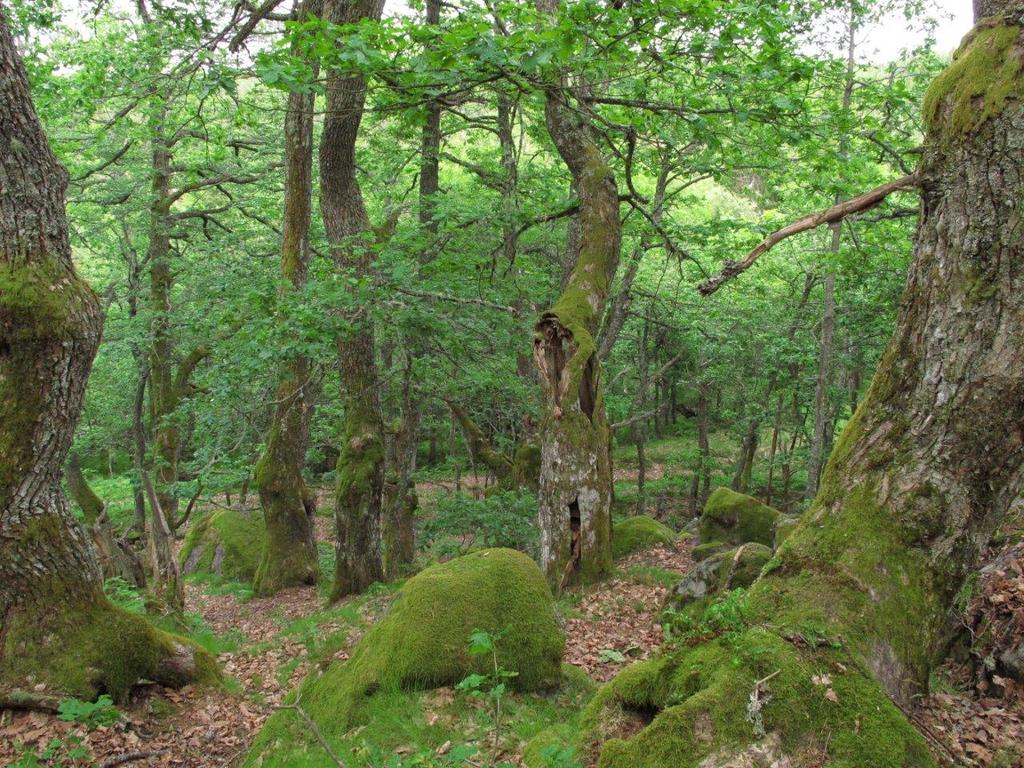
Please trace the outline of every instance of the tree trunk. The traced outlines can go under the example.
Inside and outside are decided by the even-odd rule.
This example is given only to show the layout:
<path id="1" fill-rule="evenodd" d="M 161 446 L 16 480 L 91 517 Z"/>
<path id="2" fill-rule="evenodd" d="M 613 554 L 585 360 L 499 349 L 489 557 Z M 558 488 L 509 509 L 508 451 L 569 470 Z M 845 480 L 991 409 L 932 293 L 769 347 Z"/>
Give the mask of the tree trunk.
<path id="1" fill-rule="evenodd" d="M 564 583 L 574 573 L 587 579 L 603 575 L 612 568 L 611 547 L 609 428 L 606 419 L 600 361 L 596 353 L 595 338 L 619 259 L 621 236 L 618 191 L 610 168 L 601 154 L 591 128 L 566 102 L 567 90 L 563 83 L 550 85 L 545 94 L 545 115 L 548 132 L 561 158 L 568 166 L 579 196 L 579 243 L 575 266 L 560 299 L 538 320 L 534 342 L 534 355 L 541 381 L 543 402 L 540 428 L 541 460 L 537 516 L 541 535 L 541 566 L 553 583 Z M 554 23 L 558 10 L 558 0 L 538 0 L 538 9 Z"/>
<path id="2" fill-rule="evenodd" d="M 758 759 L 777 765 L 840 764 L 872 767 L 935 765 L 922 738 L 898 710 L 927 688 L 929 673 L 942 658 L 954 630 L 951 607 L 1024 480 L 1024 279 L 1020 203 L 1024 196 L 1024 82 L 1019 78 L 1024 0 L 1004 0 L 997 9 L 1006 16 L 986 18 L 973 30 L 950 67 L 933 84 L 925 100 L 927 134 L 921 169 L 922 210 L 911 266 L 894 333 L 867 394 L 827 464 L 815 502 L 743 601 L 745 629 L 633 668 L 601 690 L 584 721 L 592 723 L 624 708 L 655 713 L 651 723 L 627 741 L 609 741 L 599 761 L 601 766 L 653 766 L 667 753 L 686 756 L 681 766 L 721 767 Z"/>
<path id="3" fill-rule="evenodd" d="M 63 204 L 68 175 L 50 149 L 31 102 L 25 70 L 17 54 L 4 11 L 0 10 L 0 145 L 6 148 L 0 155 L 0 628 L 0 688 L 4 695 L 22 689 L 90 697 L 103 690 L 120 699 L 140 677 L 169 682 L 167 660 L 187 656 L 186 672 L 194 677 L 201 667 L 207 676 L 216 674 L 211 658 L 193 646 L 156 631 L 142 619 L 114 608 L 103 595 L 101 574 L 92 545 L 70 511 L 59 482 L 80 410 L 87 378 L 100 339 L 102 311 L 95 293 L 75 274 Z"/>
<path id="4" fill-rule="evenodd" d="M 436 197 L 439 191 L 439 169 L 440 149 L 442 136 L 441 127 L 442 105 L 437 99 L 431 99 L 426 103 L 423 129 L 421 139 L 421 160 L 419 180 L 419 220 L 422 227 L 428 232 L 436 234 L 438 230 L 438 222 L 436 218 Z M 428 25 L 436 26 L 440 23 L 441 0 L 426 0 L 425 20 Z"/>
<path id="5" fill-rule="evenodd" d="M 337 470 L 336 505 L 337 549 L 336 568 L 331 593 L 332 600 L 363 590 L 383 576 L 380 523 L 384 474 L 384 430 L 378 398 L 379 384 L 372 322 L 361 308 L 350 313 L 350 329 L 338 337 L 339 369 L 345 407 L 345 426 Z M 343 76 L 336 71 L 328 72 L 326 112 L 320 151 L 321 211 L 337 268 L 356 277 L 368 276 L 372 261 L 370 224 L 356 175 L 355 148 L 366 95 L 366 82 L 362 76 Z M 357 0 L 348 4 L 339 0 L 325 0 L 325 19 L 336 24 L 354 23 L 364 18 L 380 19 L 384 0 Z"/>
<path id="6" fill-rule="evenodd" d="M 384 488 L 382 524 L 382 558 L 385 578 L 392 579 L 401 575 L 403 567 L 413 563 L 415 556 L 415 513 L 418 506 L 418 500 L 412 476 L 416 469 L 417 447 L 419 431 L 420 409 L 415 397 L 413 382 L 413 356 L 407 351 L 403 375 L 398 429 L 388 436 L 386 448 L 386 472 Z"/>
<path id="7" fill-rule="evenodd" d="M 709 435 L 710 431 L 710 408 L 709 395 L 710 385 L 705 381 L 699 381 L 698 386 L 698 397 L 696 405 L 696 422 L 699 454 L 697 466 L 694 471 L 691 484 L 690 503 L 691 515 L 695 517 L 699 514 L 710 491 L 711 456 Z"/>
<path id="8" fill-rule="evenodd" d="M 65 476 L 69 492 L 82 511 L 85 524 L 96 550 L 103 579 L 118 577 L 137 587 L 145 587 L 145 574 L 140 561 L 135 552 L 124 541 L 117 538 L 109 518 L 106 513 L 106 505 L 95 493 L 83 474 L 77 453 L 72 453 L 66 469 Z"/>
<path id="9" fill-rule="evenodd" d="M 320 574 L 314 533 L 315 495 L 307 487 L 303 477 L 311 414 L 314 404 L 310 360 L 303 355 L 284 362 L 276 391 L 275 406 L 265 451 L 255 468 L 254 477 L 266 524 L 267 541 L 253 586 L 258 595 L 270 595 L 285 587 L 316 583 Z M 311 254 L 310 239 L 314 108 L 315 94 L 294 92 L 289 95 L 284 131 L 286 172 L 284 215 L 282 226 L 281 275 L 293 291 L 301 289 L 306 283 Z M 301 18 L 322 13 L 321 0 L 306 0 L 300 11 Z"/>

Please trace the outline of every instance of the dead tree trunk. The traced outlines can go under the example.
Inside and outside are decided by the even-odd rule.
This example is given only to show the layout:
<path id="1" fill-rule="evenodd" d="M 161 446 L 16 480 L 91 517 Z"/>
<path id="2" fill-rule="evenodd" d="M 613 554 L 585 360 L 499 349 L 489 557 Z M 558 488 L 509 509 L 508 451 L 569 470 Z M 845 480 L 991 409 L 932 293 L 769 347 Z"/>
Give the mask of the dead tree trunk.
<path id="1" fill-rule="evenodd" d="M 627 740 L 609 740 L 600 758 L 603 766 L 651 766 L 667 753 L 686 757 L 677 765 L 715 767 L 753 763 L 799 766 L 824 763 L 878 767 L 935 765 L 922 738 L 899 711 L 921 690 L 950 641 L 954 600 L 1024 480 L 1024 282 L 1020 203 L 1024 196 L 1024 79 L 1020 76 L 1024 46 L 1024 0 L 1006 0 L 986 6 L 993 15 L 981 21 L 925 97 L 926 144 L 918 178 L 923 202 L 913 259 L 893 336 L 866 396 L 835 448 L 813 505 L 747 595 L 743 611 L 746 629 L 635 667 L 602 689 L 584 720 L 592 725 L 585 738 L 601 750 L 593 725 L 624 708 L 655 714 L 649 725 Z"/>
<path id="2" fill-rule="evenodd" d="M 0 153 L 0 628 L 0 699 L 19 689 L 92 697 L 103 690 L 121 698 L 139 678 L 180 683 L 191 677 L 216 674 L 212 660 L 197 648 L 158 632 L 142 619 L 114 608 L 103 595 L 101 574 L 92 545 L 70 511 L 59 482 L 80 410 L 88 375 L 100 339 L 102 314 L 98 298 L 73 269 L 64 206 L 67 174 L 50 149 L 31 102 L 25 70 L 17 54 L 4 11 L 0 10 L 0 144 L 7 149 Z"/>
<path id="3" fill-rule="evenodd" d="M 253 584 L 258 595 L 270 595 L 287 586 L 317 583 L 319 571 L 313 524 L 316 497 L 307 487 L 303 477 L 311 414 L 315 401 L 309 358 L 298 355 L 283 364 L 275 397 L 275 408 L 265 450 L 255 469 L 255 480 L 266 524 L 267 543 Z M 294 92 L 289 95 L 284 131 L 286 172 L 284 216 L 282 226 L 281 273 L 291 290 L 299 290 L 305 285 L 311 256 L 310 239 L 314 106 L 315 94 Z M 322 14 L 321 0 L 306 0 L 300 12 L 301 17 Z"/>
<path id="4" fill-rule="evenodd" d="M 337 465 L 336 509 L 337 559 L 331 595 L 333 600 L 363 590 L 383 577 L 380 524 L 385 461 L 384 430 L 378 397 L 378 381 L 373 324 L 362 307 L 350 312 L 351 329 L 338 336 L 339 369 L 345 407 L 343 443 Z M 320 152 L 321 212 L 338 268 L 356 277 L 368 276 L 372 261 L 370 223 L 356 175 L 355 148 L 366 95 L 365 77 L 330 71 L 327 77 L 327 102 Z M 336 24 L 354 23 L 363 18 L 380 19 L 384 0 L 358 0 L 349 4 L 340 0 L 325 0 L 325 18 Z"/>
<path id="5" fill-rule="evenodd" d="M 545 115 L 548 132 L 559 154 L 570 171 L 579 199 L 579 244 L 574 267 L 560 299 L 537 321 L 534 354 L 542 387 L 543 407 L 540 429 L 541 457 L 538 503 L 538 517 L 541 536 L 541 564 L 551 582 L 564 583 L 568 574 L 591 578 L 607 573 L 611 567 L 611 477 L 608 454 L 610 430 L 606 419 L 601 371 L 595 340 L 619 259 L 621 239 L 618 193 L 614 177 L 597 144 L 592 128 L 567 102 L 569 92 L 565 82 L 552 83 L 545 91 Z M 558 12 L 558 0 L 538 0 L 538 9 L 553 21 Z"/>

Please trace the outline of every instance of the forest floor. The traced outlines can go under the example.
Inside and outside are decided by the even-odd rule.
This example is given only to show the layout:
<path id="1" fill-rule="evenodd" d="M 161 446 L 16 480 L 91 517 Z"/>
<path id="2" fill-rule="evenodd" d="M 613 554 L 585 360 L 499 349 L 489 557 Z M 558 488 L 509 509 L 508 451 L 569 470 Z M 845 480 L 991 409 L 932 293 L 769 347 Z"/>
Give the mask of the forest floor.
<path id="1" fill-rule="evenodd" d="M 345 659 L 367 628 L 386 611 L 400 584 L 379 585 L 365 594 L 328 606 L 317 587 L 288 589 L 269 599 L 254 598 L 242 584 L 189 582 L 186 594 L 191 636 L 217 655 L 226 679 L 224 689 L 141 687 L 121 710 L 122 715 L 114 724 L 89 727 L 41 712 L 0 714 L 0 765 L 102 768 L 124 765 L 185 768 L 215 768 L 235 765 L 267 718 L 314 665 Z M 570 591 L 558 601 L 566 626 L 566 662 L 582 668 L 596 684 L 608 680 L 627 664 L 653 655 L 663 640 L 657 617 L 667 594 L 691 565 L 690 545 L 681 539 L 674 548 L 655 547 L 619 560 L 614 576 L 605 582 Z M 935 676 L 932 692 L 911 715 L 941 760 L 949 765 L 1023 767 L 1024 761 L 994 763 L 994 754 L 1024 743 L 1024 693 L 1007 680 L 989 674 L 980 684 L 967 664 L 950 662 Z M 976 637 L 1011 635 L 1024 642 L 1024 543 L 994 548 L 975 591 L 968 615 L 969 628 Z M 385 748 L 401 753 L 417 748 L 410 742 L 441 718 L 448 718 L 450 732 L 482 745 L 488 737 L 472 705 L 456 701 L 466 698 L 450 688 L 422 694 L 414 707 L 421 731 L 400 733 Z M 511 702 L 512 724 L 498 748 L 503 759 L 517 765 L 527 738 L 543 726 L 534 720 L 576 716 L 581 701 L 521 702 L 520 727 L 515 724 L 516 701 Z M 319 540 L 332 541 L 331 520 L 323 516 L 316 521 Z M 443 731 L 428 747 L 432 751 L 451 749 Z M 39 762 L 25 756 L 26 750 L 48 756 Z M 393 716 L 405 719 L 406 703 Z"/>

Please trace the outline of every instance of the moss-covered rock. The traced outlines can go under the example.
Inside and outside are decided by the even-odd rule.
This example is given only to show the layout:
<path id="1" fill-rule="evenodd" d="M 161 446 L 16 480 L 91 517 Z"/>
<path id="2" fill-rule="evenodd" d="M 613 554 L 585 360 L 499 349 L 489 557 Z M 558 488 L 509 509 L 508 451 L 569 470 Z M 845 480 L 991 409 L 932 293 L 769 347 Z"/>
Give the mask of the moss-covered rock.
<path id="1" fill-rule="evenodd" d="M 627 518 L 613 527 L 613 537 L 612 543 L 613 557 L 617 559 L 628 555 L 634 552 L 660 544 L 667 546 L 673 546 L 677 537 L 676 533 L 670 528 L 648 516 L 641 515 Z"/>
<path id="2" fill-rule="evenodd" d="M 693 603 L 733 589 L 749 587 L 756 580 L 764 566 L 772 558 L 772 549 L 757 543 L 749 543 L 734 549 L 713 555 L 702 561 L 683 578 L 675 588 L 667 603 L 667 607 L 677 611 L 681 610 Z"/>
<path id="3" fill-rule="evenodd" d="M 203 517 L 191 527 L 185 539 L 179 558 L 183 572 L 187 574 L 202 573 L 214 575 L 227 579 L 249 582 L 253 580 L 259 566 L 266 541 L 265 522 L 261 514 L 248 514 L 233 510 L 219 510 Z"/>
<path id="4" fill-rule="evenodd" d="M 711 494 L 705 505 L 698 528 L 701 542 L 721 541 L 734 545 L 756 542 L 771 547 L 773 543 L 775 522 L 780 515 L 778 511 L 763 504 L 754 498 L 720 486 Z"/>
<path id="5" fill-rule="evenodd" d="M 695 562 L 700 562 L 712 556 L 730 549 L 730 545 L 725 542 L 719 541 L 709 541 L 696 545 L 691 551 L 691 555 Z"/>
<path id="6" fill-rule="evenodd" d="M 802 648 L 758 626 L 628 667 L 599 691 L 585 711 L 577 746 L 601 768 L 704 768 L 712 766 L 783 765 L 794 766 L 822 765 L 865 768 L 923 768 L 935 765 L 923 740 L 879 686 L 857 668 L 849 656 L 839 651 Z"/>
<path id="7" fill-rule="evenodd" d="M 316 722 L 324 738 L 335 742 L 360 721 L 362 707 L 375 692 L 428 688 L 455 684 L 474 671 L 487 671 L 493 660 L 472 657 L 467 650 L 468 635 L 479 629 L 498 635 L 498 664 L 519 674 L 510 683 L 519 690 L 538 690 L 558 685 L 565 639 L 556 617 L 552 595 L 542 572 L 528 556 L 510 549 L 480 550 L 427 569 L 405 583 L 387 616 L 366 633 L 347 662 L 331 664 L 324 673 L 307 678 L 296 695 L 301 707 Z M 275 714 L 256 738 L 245 766 L 317 765 L 324 755 L 307 725 L 292 710 Z"/>
<path id="8" fill-rule="evenodd" d="M 774 530 L 773 545 L 776 550 L 796 528 L 801 518 L 797 515 L 780 515 L 776 521 Z"/>

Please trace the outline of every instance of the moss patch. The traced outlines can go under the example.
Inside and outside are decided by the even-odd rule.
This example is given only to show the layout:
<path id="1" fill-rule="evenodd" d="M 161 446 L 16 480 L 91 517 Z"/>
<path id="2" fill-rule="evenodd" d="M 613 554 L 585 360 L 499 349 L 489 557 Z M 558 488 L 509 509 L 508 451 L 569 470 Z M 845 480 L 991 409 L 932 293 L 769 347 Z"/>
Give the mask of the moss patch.
<path id="1" fill-rule="evenodd" d="M 698 766 L 741 763 L 704 762 L 712 755 L 720 756 L 737 747 L 757 742 L 773 743 L 797 765 L 813 764 L 869 768 L 905 768 L 934 765 L 923 740 L 876 683 L 857 671 L 851 659 L 837 651 L 808 652 L 761 628 L 751 628 L 740 633 L 722 636 L 699 646 L 630 666 L 599 691 L 585 712 L 578 746 L 602 768 L 694 768 Z"/>
<path id="2" fill-rule="evenodd" d="M 757 499 L 720 486 L 711 494 L 706 503 L 699 523 L 698 530 L 702 542 L 722 541 L 735 545 L 756 542 L 771 547 L 773 543 L 775 522 L 780 515 L 778 511 L 761 503 Z"/>
<path id="3" fill-rule="evenodd" d="M 977 26 L 967 37 L 948 68 L 937 77 L 927 91 L 924 102 L 925 121 L 931 132 L 940 132 L 940 141 L 952 141 L 973 131 L 988 120 L 999 115 L 1009 101 L 1024 98 L 1024 47 L 1021 43 L 1021 28 L 986 20 Z"/>
<path id="4" fill-rule="evenodd" d="M 438 687 L 457 683 L 472 671 L 483 671 L 483 660 L 469 656 L 466 642 L 474 629 L 503 634 L 499 642 L 498 661 L 502 667 L 519 673 L 512 681 L 517 690 L 527 691 L 555 687 L 560 680 L 564 638 L 556 618 L 550 589 L 537 565 L 524 554 L 508 549 L 487 549 L 431 567 L 409 580 L 396 598 L 390 612 L 363 637 L 348 662 L 332 664 L 322 675 L 308 677 L 297 694 L 302 707 L 314 719 L 325 737 L 338 742 L 353 726 L 366 721 L 368 707 L 377 694 L 388 695 L 399 691 Z M 257 737 L 245 765 L 303 765 L 299 756 L 319 750 L 308 729 L 292 712 L 275 713 Z"/>
<path id="5" fill-rule="evenodd" d="M 265 523 L 262 515 L 244 513 L 232 510 L 219 510 L 202 518 L 191 527 L 186 537 L 179 557 L 182 569 L 186 574 L 199 573 L 215 575 L 223 578 L 249 582 L 253 580 L 259 566 L 266 541 Z"/>
<path id="6" fill-rule="evenodd" d="M 634 552 L 660 544 L 670 547 L 674 546 L 677 536 L 675 532 L 663 524 L 647 516 L 640 515 L 628 518 L 613 526 L 612 545 L 613 557 L 617 559 L 628 555 Z"/>

